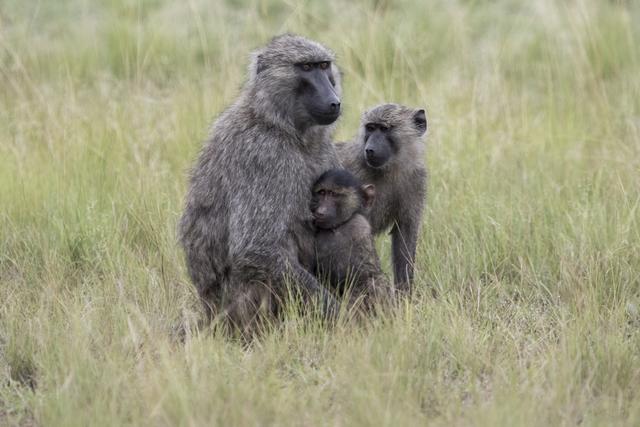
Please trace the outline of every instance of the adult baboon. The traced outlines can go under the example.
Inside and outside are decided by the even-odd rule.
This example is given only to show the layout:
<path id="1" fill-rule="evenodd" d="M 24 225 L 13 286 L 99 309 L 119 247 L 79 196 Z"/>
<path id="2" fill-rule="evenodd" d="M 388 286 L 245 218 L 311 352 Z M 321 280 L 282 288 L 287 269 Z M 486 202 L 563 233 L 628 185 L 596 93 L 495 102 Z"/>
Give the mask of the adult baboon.
<path id="1" fill-rule="evenodd" d="M 327 280 L 341 296 L 346 292 L 355 300 L 362 298 L 368 307 L 373 300 L 387 299 L 392 296 L 392 289 L 381 268 L 375 245 L 371 227 L 365 213 L 375 198 L 375 188 L 372 184 L 362 185 L 354 175 L 343 169 L 332 169 L 320 176 L 313 186 L 311 207 L 316 232 L 314 270 L 317 276 Z"/>
<path id="2" fill-rule="evenodd" d="M 392 243 L 392 256 L 395 285 L 402 290 L 408 290 L 413 280 L 416 248 L 425 198 L 427 170 L 424 161 L 424 146 L 423 137 L 428 127 L 424 109 L 414 109 L 395 104 L 383 104 L 365 112 L 362 117 L 359 132 L 355 142 L 338 144 L 337 150 L 343 166 L 352 172 L 363 182 L 375 185 L 376 196 L 368 217 L 375 234 L 391 229 Z"/>
<path id="3" fill-rule="evenodd" d="M 319 297 L 326 315 L 337 312 L 336 301 L 299 262 L 300 253 L 313 245 L 313 231 L 310 225 L 310 188 L 315 178 L 323 171 L 336 166 L 338 161 L 331 139 L 333 124 L 340 115 L 340 75 L 334 63 L 334 54 L 317 42 L 295 35 L 286 34 L 277 37 L 252 55 L 249 78 L 237 100 L 215 122 L 209 139 L 203 148 L 191 174 L 185 209 L 179 225 L 180 239 L 185 251 L 188 271 L 209 316 L 222 315 L 243 332 L 252 327 L 261 312 L 271 313 L 276 307 L 275 301 L 282 297 L 285 279 L 290 278 L 304 298 Z"/>

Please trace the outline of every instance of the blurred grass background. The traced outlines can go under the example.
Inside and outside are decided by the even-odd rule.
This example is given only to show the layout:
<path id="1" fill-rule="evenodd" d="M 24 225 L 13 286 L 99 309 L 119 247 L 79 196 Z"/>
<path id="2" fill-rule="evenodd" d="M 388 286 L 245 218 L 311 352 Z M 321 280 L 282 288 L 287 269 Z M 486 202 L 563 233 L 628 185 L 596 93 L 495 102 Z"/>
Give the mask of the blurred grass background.
<path id="1" fill-rule="evenodd" d="M 497 1 L 391 0 L 350 1 L 200 0 L 82 0 L 44 1 L 0 0 L 0 425 L 82 426 L 87 425 L 640 425 L 640 5 L 637 1 L 573 0 Z M 249 51 L 287 30 L 317 39 L 336 50 L 344 77 L 344 112 L 336 138 L 345 140 L 355 133 L 362 109 L 386 101 L 427 108 L 429 120 L 427 160 L 431 171 L 427 210 L 418 254 L 417 298 L 400 309 L 363 326 L 344 325 L 329 331 L 311 320 L 295 316 L 248 348 L 216 334 L 194 333 L 181 345 L 171 337 L 176 325 L 194 325 L 200 313 L 174 236 L 189 169 L 213 119 L 234 99 L 243 81 Z M 380 239 L 381 254 L 388 264 L 388 240 Z"/>

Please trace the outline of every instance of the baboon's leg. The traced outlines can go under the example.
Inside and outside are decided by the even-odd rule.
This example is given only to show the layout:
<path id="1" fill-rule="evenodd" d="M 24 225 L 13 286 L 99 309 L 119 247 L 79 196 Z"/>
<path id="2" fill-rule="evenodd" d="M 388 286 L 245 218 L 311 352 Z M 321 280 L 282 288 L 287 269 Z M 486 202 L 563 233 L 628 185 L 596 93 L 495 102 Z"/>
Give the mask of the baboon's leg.
<path id="1" fill-rule="evenodd" d="M 261 332 L 273 321 L 276 313 L 276 304 L 278 297 L 270 285 L 259 282 L 253 282 L 245 284 L 234 284 L 233 287 L 225 297 L 225 306 L 221 313 L 227 323 L 233 331 L 244 337 L 252 337 Z"/>

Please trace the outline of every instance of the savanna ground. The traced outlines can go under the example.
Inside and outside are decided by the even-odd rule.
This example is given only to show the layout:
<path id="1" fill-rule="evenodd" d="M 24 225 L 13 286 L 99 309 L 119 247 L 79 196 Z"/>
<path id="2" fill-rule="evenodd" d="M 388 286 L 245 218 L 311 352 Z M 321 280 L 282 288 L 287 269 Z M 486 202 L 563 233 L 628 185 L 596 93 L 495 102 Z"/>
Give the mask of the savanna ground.
<path id="1" fill-rule="evenodd" d="M 332 2 L 108 0 L 27 1 L 0 0 L 0 425 L 479 425 L 640 425 L 640 3 L 633 1 L 396 1 Z M 418 254 L 417 296 L 398 310 L 359 326 L 343 323 L 332 329 L 296 314 L 248 347 L 212 331 L 197 332 L 198 303 L 187 277 L 175 230 L 186 188 L 186 174 L 214 117 L 234 99 L 243 81 L 248 52 L 284 30 L 297 32 L 324 42 L 337 52 L 344 75 L 344 112 L 336 138 L 350 138 L 363 108 L 388 100 L 427 108 L 429 121 L 427 160 L 431 171 L 428 202 Z M 173 337 L 177 324 L 191 330 L 183 344 Z M 388 238 L 380 238 L 380 250 L 388 270 Z"/>

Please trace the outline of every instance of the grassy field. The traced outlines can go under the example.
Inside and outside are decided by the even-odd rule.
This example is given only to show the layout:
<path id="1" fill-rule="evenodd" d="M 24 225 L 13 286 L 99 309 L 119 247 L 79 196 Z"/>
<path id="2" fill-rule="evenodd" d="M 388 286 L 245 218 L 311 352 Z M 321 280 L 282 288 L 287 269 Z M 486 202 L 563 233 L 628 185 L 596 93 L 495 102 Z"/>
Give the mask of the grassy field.
<path id="1" fill-rule="evenodd" d="M 576 0 L 496 1 L 256 1 L 82 0 L 50 1 L 0 0 L 0 425 L 84 426 L 89 425 L 471 425 L 475 426 L 640 425 L 640 4 L 635 1 Z M 343 323 L 331 330 L 296 314 L 248 348 L 217 333 L 193 331 L 182 344 L 173 338 L 177 325 L 194 326 L 200 314 L 174 232 L 186 189 L 186 176 L 213 119 L 234 99 L 243 81 L 249 51 L 286 30 L 321 40 L 336 51 L 344 74 L 344 114 L 337 129 L 339 140 L 353 135 L 362 109 L 387 100 L 427 108 L 429 119 L 427 161 L 431 171 L 428 202 L 418 254 L 417 296 L 398 310 L 359 326 Z M 388 270 L 389 239 L 380 238 L 381 255 Z"/>

